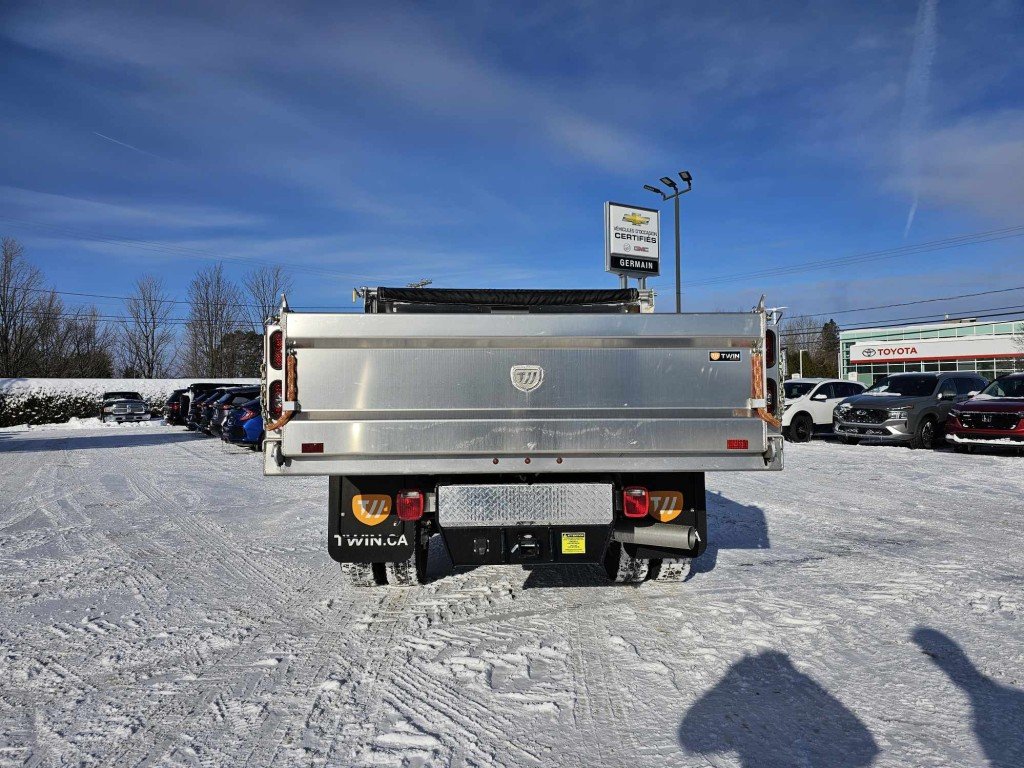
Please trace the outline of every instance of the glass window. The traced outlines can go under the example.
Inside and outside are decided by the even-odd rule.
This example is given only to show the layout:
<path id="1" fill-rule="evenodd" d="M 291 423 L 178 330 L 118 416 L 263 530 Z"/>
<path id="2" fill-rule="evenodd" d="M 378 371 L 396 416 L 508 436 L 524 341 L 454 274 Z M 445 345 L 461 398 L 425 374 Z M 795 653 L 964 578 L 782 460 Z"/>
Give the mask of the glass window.
<path id="1" fill-rule="evenodd" d="M 943 381 L 939 388 L 938 394 L 947 396 L 954 397 L 958 394 L 958 387 L 956 383 L 956 379 L 950 378 Z"/>
<path id="2" fill-rule="evenodd" d="M 1024 398 L 1024 376 L 1011 376 L 993 382 L 983 390 L 983 394 L 994 397 Z"/>
<path id="3" fill-rule="evenodd" d="M 935 388 L 936 376 L 921 374 L 906 374 L 895 376 L 886 376 L 881 378 L 870 388 L 869 392 L 881 394 L 885 393 L 895 395 L 900 395 L 918 397 L 931 395 Z"/>
<path id="4" fill-rule="evenodd" d="M 789 380 L 783 384 L 786 399 L 794 399 L 805 396 L 814 386 L 814 382 L 802 382 Z"/>
<path id="5" fill-rule="evenodd" d="M 977 379 L 965 377 L 958 377 L 954 379 L 956 390 L 959 395 L 966 395 L 973 391 L 979 391 Z"/>
<path id="6" fill-rule="evenodd" d="M 977 365 L 976 361 L 971 361 L 958 361 L 957 369 L 961 371 L 974 371 L 977 369 Z"/>
<path id="7" fill-rule="evenodd" d="M 940 361 L 939 366 L 939 371 L 956 371 L 957 369 L 956 361 Z"/>

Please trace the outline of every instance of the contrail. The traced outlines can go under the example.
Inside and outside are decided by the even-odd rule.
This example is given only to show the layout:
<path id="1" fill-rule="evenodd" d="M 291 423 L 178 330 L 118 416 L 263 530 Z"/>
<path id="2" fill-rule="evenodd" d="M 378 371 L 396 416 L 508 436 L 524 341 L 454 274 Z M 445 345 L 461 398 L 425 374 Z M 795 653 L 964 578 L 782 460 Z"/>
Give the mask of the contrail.
<path id="1" fill-rule="evenodd" d="M 93 134 L 103 139 L 135 151 L 158 159 L 165 160 L 163 157 L 141 149 L 103 134 L 94 131 Z"/>
<path id="2" fill-rule="evenodd" d="M 937 0 L 921 0 L 915 25 L 914 41 L 905 90 L 905 96 L 902 120 L 901 151 L 904 177 L 912 183 L 913 199 L 908 214 L 904 232 L 904 239 L 908 236 L 917 210 L 920 193 L 921 175 L 920 140 L 927 112 L 929 87 L 937 43 Z"/>

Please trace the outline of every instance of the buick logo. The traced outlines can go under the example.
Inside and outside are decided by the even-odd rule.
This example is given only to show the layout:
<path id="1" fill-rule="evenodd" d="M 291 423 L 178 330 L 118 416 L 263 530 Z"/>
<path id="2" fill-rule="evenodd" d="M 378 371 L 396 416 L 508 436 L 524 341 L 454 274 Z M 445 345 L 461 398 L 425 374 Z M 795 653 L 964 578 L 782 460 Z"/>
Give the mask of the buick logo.
<path id="1" fill-rule="evenodd" d="M 861 356 L 868 358 L 875 356 L 877 354 L 877 350 L 873 348 L 867 348 L 861 351 Z"/>
<path id="2" fill-rule="evenodd" d="M 516 389 L 525 393 L 531 392 L 539 388 L 543 382 L 544 376 L 544 371 L 542 367 L 537 365 L 516 365 L 511 368 L 510 373 L 511 383 Z"/>
<path id="3" fill-rule="evenodd" d="M 981 417 L 981 421 L 987 423 L 989 423 L 993 421 L 993 416 L 990 414 L 983 414 Z"/>

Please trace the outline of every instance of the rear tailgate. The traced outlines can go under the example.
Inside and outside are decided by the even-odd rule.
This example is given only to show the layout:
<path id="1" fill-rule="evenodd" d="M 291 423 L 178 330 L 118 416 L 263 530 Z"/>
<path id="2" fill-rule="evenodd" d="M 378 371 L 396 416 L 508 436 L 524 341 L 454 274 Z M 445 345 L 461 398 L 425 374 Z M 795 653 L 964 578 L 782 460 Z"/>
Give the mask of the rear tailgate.
<path id="1" fill-rule="evenodd" d="M 390 474 L 408 472 L 563 472 L 779 468 L 777 431 L 762 419 L 765 378 L 777 380 L 777 369 L 764 367 L 765 314 L 761 313 L 686 314 L 424 315 L 363 315 L 288 313 L 267 332 L 282 331 L 285 351 L 293 357 L 297 413 L 278 430 L 268 429 L 267 473 L 274 474 Z M 284 381 L 287 364 L 276 368 L 268 347 L 266 389 Z"/>

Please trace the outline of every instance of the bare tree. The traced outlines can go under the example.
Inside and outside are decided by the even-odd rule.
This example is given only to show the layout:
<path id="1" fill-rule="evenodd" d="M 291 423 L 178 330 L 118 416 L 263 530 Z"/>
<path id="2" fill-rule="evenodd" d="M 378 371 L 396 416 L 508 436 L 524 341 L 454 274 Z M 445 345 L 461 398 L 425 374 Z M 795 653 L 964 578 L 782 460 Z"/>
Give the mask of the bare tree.
<path id="1" fill-rule="evenodd" d="M 13 238 L 5 237 L 0 242 L 0 376 L 5 377 L 23 376 L 30 372 L 35 356 L 38 334 L 37 322 L 39 298 L 43 288 L 42 273 L 25 259 L 22 246 Z"/>
<path id="2" fill-rule="evenodd" d="M 219 263 L 196 273 L 189 287 L 190 310 L 186 328 L 183 366 L 187 376 L 208 377 L 225 377 L 237 374 L 233 369 L 236 361 L 230 345 L 224 345 L 225 337 L 242 330 L 246 321 L 239 299 L 239 290 L 224 274 L 223 265 Z"/>
<path id="3" fill-rule="evenodd" d="M 255 332 L 262 334 L 267 318 L 276 315 L 280 304 L 281 294 L 290 291 L 292 286 L 292 281 L 281 266 L 263 266 L 246 274 L 243 281 L 248 293 L 249 317 Z"/>
<path id="4" fill-rule="evenodd" d="M 815 376 L 814 358 L 815 350 L 820 338 L 821 328 L 812 317 L 802 316 L 794 316 L 783 321 L 781 332 L 781 342 L 786 351 L 788 374 L 798 374 L 802 369 L 804 374 L 808 376 Z M 801 366 L 801 350 L 803 350 L 803 366 Z"/>
<path id="5" fill-rule="evenodd" d="M 146 378 L 157 378 L 167 375 L 170 366 L 174 335 L 171 324 L 173 302 L 165 291 L 162 280 L 151 275 L 144 275 L 137 280 L 133 293 L 125 302 L 126 319 L 121 329 L 119 343 L 121 362 L 126 374 Z"/>

